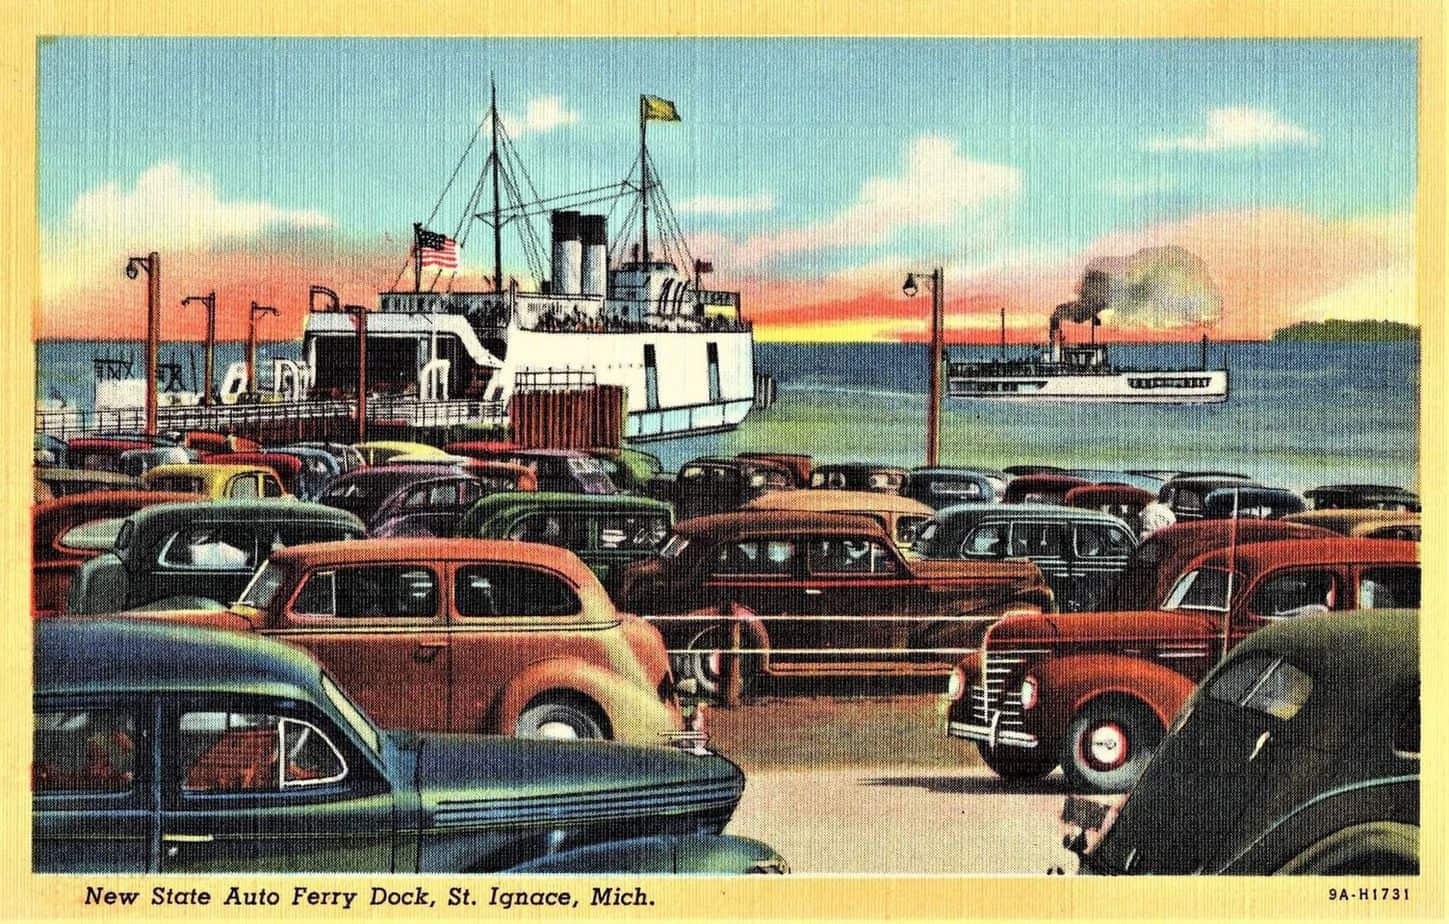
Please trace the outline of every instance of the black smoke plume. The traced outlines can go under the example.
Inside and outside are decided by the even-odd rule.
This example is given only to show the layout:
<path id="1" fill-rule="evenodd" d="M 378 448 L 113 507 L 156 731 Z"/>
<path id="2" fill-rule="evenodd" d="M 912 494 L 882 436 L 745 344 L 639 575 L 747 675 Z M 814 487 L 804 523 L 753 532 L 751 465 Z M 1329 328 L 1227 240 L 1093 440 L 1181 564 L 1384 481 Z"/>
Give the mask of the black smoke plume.
<path id="1" fill-rule="evenodd" d="M 1116 319 L 1151 328 L 1165 328 L 1215 322 L 1222 316 L 1222 299 L 1202 260 L 1189 251 L 1177 246 L 1143 248 L 1130 256 L 1096 258 L 1085 268 L 1076 300 L 1058 305 L 1052 317 L 1054 326 L 1061 321 L 1086 322 L 1110 310 Z"/>

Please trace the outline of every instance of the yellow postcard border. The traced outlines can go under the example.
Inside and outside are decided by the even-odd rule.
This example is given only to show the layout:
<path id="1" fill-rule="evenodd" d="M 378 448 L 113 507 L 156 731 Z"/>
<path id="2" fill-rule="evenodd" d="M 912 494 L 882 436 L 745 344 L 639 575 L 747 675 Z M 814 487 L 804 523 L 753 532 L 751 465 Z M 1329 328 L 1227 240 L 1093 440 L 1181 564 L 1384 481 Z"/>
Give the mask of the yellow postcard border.
<path id="1" fill-rule="evenodd" d="M 461 0 L 313 0 L 305 3 L 136 0 L 6 0 L 0 109 L 7 130 L 0 146 L 0 253 L 5 273 L 0 315 L 0 418 L 4 425 L 3 529 L 0 533 L 0 587 L 11 611 L 0 658 L 0 687 L 15 725 L 28 723 L 28 472 L 34 373 L 31 321 L 39 309 L 35 122 L 37 37 L 49 35 L 722 35 L 1079 36 L 1290 38 L 1409 37 L 1418 39 L 1420 54 L 1419 182 L 1415 205 L 1418 294 L 1422 327 L 1420 485 L 1430 514 L 1425 522 L 1427 626 L 1437 618 L 1434 604 L 1449 587 L 1444 568 L 1445 451 L 1444 170 L 1445 161 L 1444 10 L 1440 2 L 1334 0 L 1113 2 L 948 3 L 944 2 L 745 2 L 638 0 L 465 2 Z M 628 910 L 629 919 L 766 918 L 1192 918 L 1237 919 L 1439 918 L 1445 911 L 1445 739 L 1446 672 L 1430 670 L 1424 678 L 1426 759 L 1423 804 L 1423 875 L 1412 880 L 1334 882 L 1312 879 L 1079 880 L 1070 878 L 942 877 L 753 877 L 738 880 L 648 879 L 655 906 Z M 186 907 L 84 908 L 81 903 L 86 882 L 148 890 L 160 880 L 112 877 L 42 877 L 29 873 L 28 745 L 17 731 L 0 740 L 1 817 L 0 919 L 194 918 L 199 909 Z M 1385 904 L 1329 902 L 1330 885 L 1388 885 L 1408 885 L 1412 900 Z M 385 877 L 258 877 L 244 877 L 246 886 L 288 889 L 302 880 L 322 888 L 362 888 Z M 392 913 L 394 919 L 479 919 L 478 909 L 440 907 L 425 913 Z M 200 913 L 220 919 L 256 920 L 289 917 L 288 910 L 227 912 L 213 905 Z M 1429 631 L 1423 638 L 1424 662 L 1441 663 L 1449 636 Z M 463 877 L 399 877 L 439 892 L 454 884 L 477 885 Z M 558 919 L 554 910 L 509 911 L 511 919 Z M 509 880 L 513 887 L 557 888 L 561 880 Z M 580 908 L 571 917 L 619 917 L 619 910 Z M 178 888 L 207 881 L 202 877 L 166 878 L 165 885 Z M 347 918 L 359 913 L 302 911 L 311 919 Z M 569 887 L 583 892 L 592 880 L 568 878 Z"/>

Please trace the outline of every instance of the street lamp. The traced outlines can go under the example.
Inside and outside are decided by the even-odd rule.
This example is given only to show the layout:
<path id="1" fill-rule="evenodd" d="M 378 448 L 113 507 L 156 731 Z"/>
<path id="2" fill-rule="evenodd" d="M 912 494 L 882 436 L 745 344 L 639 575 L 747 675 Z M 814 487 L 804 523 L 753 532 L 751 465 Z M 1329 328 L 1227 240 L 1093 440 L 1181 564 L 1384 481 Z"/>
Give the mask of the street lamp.
<path id="1" fill-rule="evenodd" d="M 190 296 L 183 299 L 180 303 L 183 307 L 194 302 L 202 304 L 207 309 L 207 321 L 205 337 L 204 370 L 204 386 L 202 394 L 202 406 L 210 406 L 212 402 L 214 359 L 216 303 L 216 295 L 213 291 L 205 296 Z"/>
<path id="2" fill-rule="evenodd" d="M 908 273 L 901 291 L 909 298 L 919 293 L 918 276 L 929 282 L 932 295 L 932 317 L 931 342 L 928 355 L 930 373 L 926 428 L 926 444 L 925 465 L 936 466 L 939 461 L 939 442 L 941 391 L 941 371 L 943 363 L 943 270 L 938 267 L 927 273 L 920 271 Z"/>
<path id="3" fill-rule="evenodd" d="M 147 307 L 146 378 L 144 433 L 155 436 L 157 429 L 157 389 L 160 322 L 158 310 L 159 296 L 159 256 L 155 251 L 144 257 L 129 257 L 125 269 L 125 275 L 134 281 L 143 270 L 148 278 Z"/>
<path id="4" fill-rule="evenodd" d="M 263 315 L 277 316 L 278 312 L 274 307 L 260 305 L 254 301 L 250 305 L 248 317 L 247 360 L 247 385 L 249 394 L 255 394 L 257 390 L 256 379 L 256 327 L 257 319 Z"/>

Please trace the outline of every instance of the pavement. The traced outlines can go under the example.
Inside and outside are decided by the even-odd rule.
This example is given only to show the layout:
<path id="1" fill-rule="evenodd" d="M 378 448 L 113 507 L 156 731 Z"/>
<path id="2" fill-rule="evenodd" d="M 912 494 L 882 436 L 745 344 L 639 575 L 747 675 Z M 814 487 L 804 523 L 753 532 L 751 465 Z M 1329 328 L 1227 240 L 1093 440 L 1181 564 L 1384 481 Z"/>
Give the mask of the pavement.
<path id="1" fill-rule="evenodd" d="M 830 769 L 747 771 L 747 788 L 727 833 L 756 838 L 773 846 L 798 874 L 989 874 L 1042 875 L 1059 867 L 1070 874 L 1076 871 L 1076 857 L 1061 846 L 1063 829 L 1058 819 L 1067 788 L 1059 772 L 1043 780 L 1024 783 L 1002 781 L 983 766 L 956 770 L 907 766 Z"/>

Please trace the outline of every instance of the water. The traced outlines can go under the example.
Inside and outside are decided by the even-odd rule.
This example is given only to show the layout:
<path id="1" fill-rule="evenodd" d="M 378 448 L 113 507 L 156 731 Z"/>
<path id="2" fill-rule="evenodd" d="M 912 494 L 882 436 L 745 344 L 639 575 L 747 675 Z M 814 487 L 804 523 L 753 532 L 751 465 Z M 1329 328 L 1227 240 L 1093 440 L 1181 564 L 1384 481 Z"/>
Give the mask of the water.
<path id="1" fill-rule="evenodd" d="M 1418 343 L 1278 343 L 1212 345 L 1213 365 L 1225 354 L 1233 390 L 1227 404 L 1196 406 L 1044 403 L 946 402 L 942 417 L 941 462 L 1001 466 L 1031 462 L 1095 468 L 1221 469 L 1254 475 L 1265 483 L 1300 489 L 1337 480 L 1417 485 Z M 908 344 L 758 344 L 756 366 L 780 382 L 780 403 L 751 417 L 739 431 L 644 444 L 672 469 L 696 456 L 756 449 L 810 453 L 819 461 L 869 460 L 909 466 L 923 462 L 927 348 Z M 140 372 L 141 346 L 58 341 L 39 344 L 37 398 L 58 395 L 83 408 L 90 404 L 93 382 L 91 357 L 102 348 L 134 352 Z M 1198 360 L 1198 345 L 1115 345 L 1113 361 L 1125 365 L 1191 366 Z M 190 354 L 201 369 L 200 346 L 182 344 L 162 349 L 163 361 L 173 351 L 190 384 Z M 242 358 L 242 343 L 218 344 L 217 379 L 228 363 Z M 265 343 L 258 352 L 262 359 L 296 356 L 296 343 Z M 991 348 L 956 348 L 953 358 L 991 358 Z"/>

